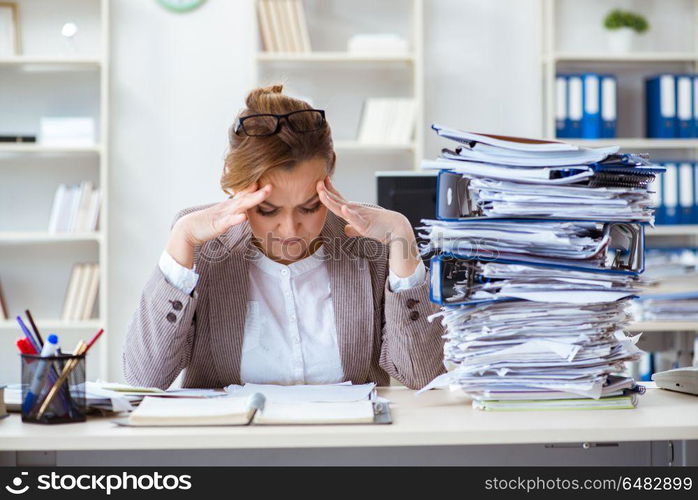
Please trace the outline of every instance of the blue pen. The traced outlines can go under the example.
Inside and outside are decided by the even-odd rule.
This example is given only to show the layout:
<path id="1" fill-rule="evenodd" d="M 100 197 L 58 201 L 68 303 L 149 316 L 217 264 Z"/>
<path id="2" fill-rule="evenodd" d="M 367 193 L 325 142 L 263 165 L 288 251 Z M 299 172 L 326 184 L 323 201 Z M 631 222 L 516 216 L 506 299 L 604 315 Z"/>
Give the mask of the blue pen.
<path id="1" fill-rule="evenodd" d="M 50 362 L 44 359 L 40 359 L 35 370 L 33 378 L 23 403 L 22 410 L 25 415 L 28 415 L 45 381 L 48 366 L 50 365 Z M 54 334 L 50 334 L 41 351 L 41 358 L 51 357 L 56 354 L 58 347 L 58 337 Z"/>
<path id="2" fill-rule="evenodd" d="M 33 346 L 37 353 L 41 352 L 43 348 L 41 343 L 34 337 L 20 316 L 18 315 L 16 319 L 19 325 L 25 336 Z M 58 375 L 52 366 L 49 374 L 50 380 L 52 383 L 56 381 L 58 377 Z M 60 394 L 60 399 L 65 409 L 69 409 L 70 408 L 64 394 Z"/>
<path id="3" fill-rule="evenodd" d="M 41 352 L 42 347 L 34 337 L 25 324 L 19 314 L 16 319 L 25 336 L 29 339 L 30 343 L 35 347 L 36 352 Z"/>

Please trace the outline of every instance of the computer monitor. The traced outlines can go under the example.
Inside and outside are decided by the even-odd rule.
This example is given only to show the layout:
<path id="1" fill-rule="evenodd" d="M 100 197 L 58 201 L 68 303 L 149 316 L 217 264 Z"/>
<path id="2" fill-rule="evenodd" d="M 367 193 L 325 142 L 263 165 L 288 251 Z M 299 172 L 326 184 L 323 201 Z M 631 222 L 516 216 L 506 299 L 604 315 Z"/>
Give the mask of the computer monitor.
<path id="1" fill-rule="evenodd" d="M 377 171 L 376 175 L 377 189 L 377 201 L 380 206 L 386 209 L 396 211 L 406 216 L 413 228 L 422 224 L 420 219 L 435 218 L 436 210 L 436 171 Z M 418 244 L 423 243 L 416 232 Z M 425 260 L 430 257 L 426 255 Z"/>

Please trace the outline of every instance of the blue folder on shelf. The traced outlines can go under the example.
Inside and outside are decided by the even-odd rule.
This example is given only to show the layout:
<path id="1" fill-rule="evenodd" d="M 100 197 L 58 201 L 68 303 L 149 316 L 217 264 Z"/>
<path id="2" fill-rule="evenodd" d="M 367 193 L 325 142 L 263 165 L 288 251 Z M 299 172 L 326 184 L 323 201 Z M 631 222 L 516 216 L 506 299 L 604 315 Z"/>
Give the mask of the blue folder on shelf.
<path id="1" fill-rule="evenodd" d="M 617 80 L 615 76 L 611 75 L 602 75 L 601 86 L 601 138 L 615 138 L 617 126 Z"/>
<path id="2" fill-rule="evenodd" d="M 581 76 L 583 84 L 583 111 L 581 123 L 581 137 L 585 139 L 599 139 L 602 135 L 601 98 L 601 75 L 594 73 L 585 73 Z"/>
<path id="3" fill-rule="evenodd" d="M 671 74 L 662 74 L 654 77 L 650 78 L 645 81 L 646 96 L 646 129 L 647 137 L 652 138 L 676 138 L 676 97 L 675 76 Z"/>
<path id="4" fill-rule="evenodd" d="M 568 89 L 567 76 L 565 75 L 558 74 L 555 81 L 556 101 L 555 108 L 556 138 L 569 138 L 567 125 L 568 109 Z"/>
<path id="5" fill-rule="evenodd" d="M 675 75 L 676 115 L 676 136 L 680 138 L 688 138 L 695 137 L 694 102 L 695 97 L 694 94 L 693 76 L 687 74 Z"/>

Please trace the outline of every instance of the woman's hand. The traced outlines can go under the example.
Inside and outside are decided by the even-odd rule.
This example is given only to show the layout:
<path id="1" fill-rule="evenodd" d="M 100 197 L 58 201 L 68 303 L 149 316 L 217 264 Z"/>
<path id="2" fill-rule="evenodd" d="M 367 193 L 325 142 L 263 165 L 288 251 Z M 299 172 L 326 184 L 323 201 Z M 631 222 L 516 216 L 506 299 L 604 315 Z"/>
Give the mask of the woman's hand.
<path id="1" fill-rule="evenodd" d="M 180 264 L 191 269 L 193 265 L 194 248 L 226 232 L 229 228 L 246 220 L 246 212 L 266 199 L 271 191 L 271 185 L 267 185 L 260 189 L 256 183 L 237 193 L 232 197 L 205 209 L 190 213 L 178 219 L 172 229 L 166 250 Z"/>
<path id="2" fill-rule="evenodd" d="M 420 260 L 413 231 L 408 219 L 400 213 L 377 207 L 368 207 L 355 202 L 349 202 L 335 189 L 328 176 L 322 181 L 318 181 L 316 188 L 321 202 L 336 215 L 346 220 L 345 233 L 351 237 L 360 236 L 374 239 L 389 246 L 390 254 L 390 270 L 402 278 L 413 274 Z"/>

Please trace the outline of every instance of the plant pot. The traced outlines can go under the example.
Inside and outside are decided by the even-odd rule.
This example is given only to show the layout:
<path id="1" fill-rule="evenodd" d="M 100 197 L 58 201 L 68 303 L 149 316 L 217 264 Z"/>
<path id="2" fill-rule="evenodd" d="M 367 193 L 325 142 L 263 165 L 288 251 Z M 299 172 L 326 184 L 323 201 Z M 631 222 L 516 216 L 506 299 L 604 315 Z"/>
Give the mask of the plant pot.
<path id="1" fill-rule="evenodd" d="M 614 53 L 626 53 L 631 52 L 634 46 L 637 35 L 633 29 L 629 28 L 621 28 L 608 31 L 608 43 L 610 51 Z"/>

